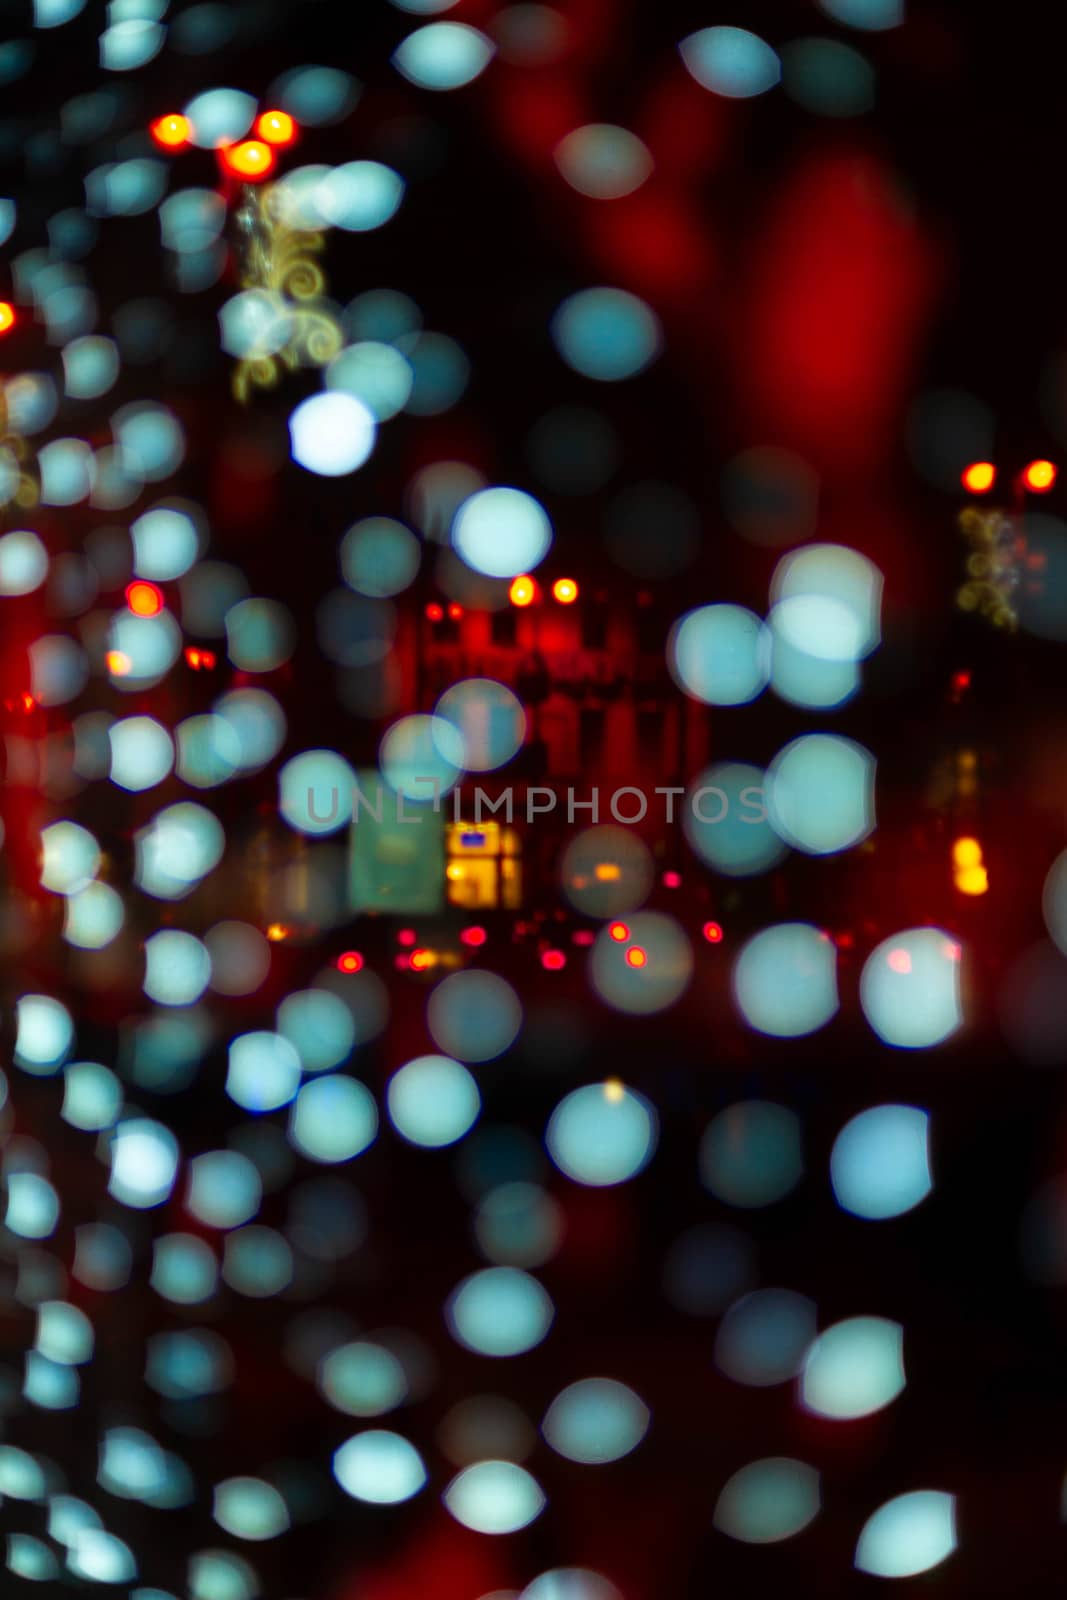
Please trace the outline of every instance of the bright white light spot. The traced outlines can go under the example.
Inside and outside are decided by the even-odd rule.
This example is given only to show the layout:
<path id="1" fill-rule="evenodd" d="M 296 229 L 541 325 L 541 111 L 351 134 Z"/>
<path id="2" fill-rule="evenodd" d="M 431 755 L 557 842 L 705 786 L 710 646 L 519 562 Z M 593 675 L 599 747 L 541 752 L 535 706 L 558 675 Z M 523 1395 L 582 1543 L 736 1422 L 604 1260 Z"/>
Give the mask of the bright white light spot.
<path id="1" fill-rule="evenodd" d="M 709 704 L 738 705 L 750 702 L 759 695 L 768 682 L 770 671 L 770 634 L 757 616 L 743 607 L 730 604 L 716 604 L 691 611 L 673 627 L 667 646 L 667 661 L 676 682 L 687 693 Z"/>
<path id="2" fill-rule="evenodd" d="M 653 1106 L 642 1096 L 630 1090 L 609 1094 L 604 1084 L 590 1084 L 569 1093 L 552 1113 L 544 1139 L 554 1163 L 569 1177 L 588 1186 L 609 1186 L 632 1179 L 649 1161 L 658 1141 L 658 1120 Z"/>
<path id="3" fill-rule="evenodd" d="M 860 1535 L 855 1556 L 857 1569 L 882 1577 L 903 1578 L 927 1571 L 943 1562 L 956 1548 L 955 1496 L 942 1491 L 920 1490 L 901 1495 L 883 1504 L 867 1521 Z"/>
<path id="4" fill-rule="evenodd" d="M 323 476 L 343 476 L 356 470 L 364 464 L 373 451 L 376 437 L 376 423 L 373 414 L 363 402 L 349 394 L 334 391 L 315 395 L 299 404 L 290 416 L 289 426 L 293 459 L 307 470 Z"/>
<path id="5" fill-rule="evenodd" d="M 179 1153 L 177 1142 L 166 1126 L 146 1118 L 136 1118 L 121 1122 L 112 1137 L 110 1148 L 111 1170 L 108 1189 L 115 1198 L 132 1208 L 147 1209 L 162 1203 L 170 1194 L 177 1172 Z"/>
<path id="6" fill-rule="evenodd" d="M 903 1328 L 898 1323 L 878 1317 L 863 1316 L 842 1321 L 819 1335 L 808 1352 L 800 1382 L 803 1405 L 817 1414 L 837 1419 L 851 1419 L 869 1415 L 889 1405 L 903 1390 L 906 1382 L 903 1361 Z"/>
<path id="7" fill-rule="evenodd" d="M 443 1500 L 450 1513 L 466 1527 L 483 1534 L 498 1535 L 516 1532 L 532 1523 L 544 1508 L 546 1498 L 537 1481 L 523 1468 L 510 1462 L 489 1460 L 476 1463 L 459 1473 L 444 1491 Z"/>
<path id="8" fill-rule="evenodd" d="M 333 1454 L 333 1472 L 339 1484 L 353 1498 L 374 1504 L 396 1504 L 409 1499 L 425 1486 L 427 1475 L 421 1456 L 410 1442 L 398 1434 L 384 1430 L 369 1430 L 351 1438 Z"/>
<path id="9" fill-rule="evenodd" d="M 940 930 L 926 927 L 902 931 L 879 945 L 868 958 L 860 980 L 860 1001 L 868 1023 L 887 1044 L 901 1048 L 929 1048 L 942 1042 L 963 1026 L 959 943 Z"/>
<path id="10" fill-rule="evenodd" d="M 875 759 L 863 745 L 835 736 L 817 734 L 803 736 L 785 747 L 773 760 L 766 774 L 765 801 L 771 825 L 788 844 L 809 854 L 824 855 L 850 848 L 868 836 L 875 826 L 874 801 Z"/>
<path id="11" fill-rule="evenodd" d="M 904 1214 L 922 1202 L 932 1189 L 929 1152 L 929 1117 L 926 1112 L 910 1105 L 877 1105 L 858 1114 L 844 1126 L 834 1142 L 830 1164 L 831 1180 L 838 1204 L 855 1215 L 874 1221 Z"/>
<path id="12" fill-rule="evenodd" d="M 468 566 L 491 577 L 509 578 L 533 571 L 544 558 L 552 544 L 553 529 L 542 506 L 530 495 L 515 488 L 497 487 L 478 491 L 463 502 L 456 514 L 452 529 L 452 544 Z"/>
<path id="13" fill-rule="evenodd" d="M 397 49 L 392 58 L 396 67 L 407 79 L 422 88 L 441 92 L 463 87 L 478 77 L 488 64 L 494 48 L 489 39 L 477 29 L 461 23 L 441 22 L 427 25 L 408 36 Z"/>
<path id="14" fill-rule="evenodd" d="M 7 596 L 26 595 L 39 587 L 48 573 L 48 556 L 44 546 L 36 534 L 26 530 L 16 530 L 0 537 L 0 594 Z"/>
<path id="15" fill-rule="evenodd" d="M 742 949 L 733 972 L 734 997 L 748 1024 L 759 1031 L 777 1037 L 800 1037 L 823 1027 L 838 1010 L 835 948 L 829 938 L 810 925 L 797 923 L 773 926 L 752 937 Z"/>

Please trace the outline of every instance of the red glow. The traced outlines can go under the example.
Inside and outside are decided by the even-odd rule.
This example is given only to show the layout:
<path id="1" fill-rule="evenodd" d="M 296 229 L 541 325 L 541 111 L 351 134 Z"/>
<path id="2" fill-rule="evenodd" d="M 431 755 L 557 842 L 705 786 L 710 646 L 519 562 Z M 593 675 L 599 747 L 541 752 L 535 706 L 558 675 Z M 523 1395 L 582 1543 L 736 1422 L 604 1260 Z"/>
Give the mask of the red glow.
<path id="1" fill-rule="evenodd" d="M 1023 472 L 1023 482 L 1025 487 L 1032 492 L 1045 493 L 1052 489 L 1056 481 L 1058 475 L 1056 466 L 1050 461 L 1042 459 L 1031 462 Z"/>
<path id="2" fill-rule="evenodd" d="M 486 930 L 482 927 L 476 925 L 464 929 L 460 934 L 460 940 L 465 946 L 476 948 L 483 946 L 486 942 L 487 938 Z"/>
<path id="3" fill-rule="evenodd" d="M 645 967 L 647 963 L 647 954 L 640 946 L 632 946 L 626 953 L 626 961 L 629 966 L 633 968 L 638 969 Z"/>
<path id="4" fill-rule="evenodd" d="M 0 300 L 0 335 L 5 334 L 13 328 L 17 319 L 14 307 L 8 302 Z"/>
<path id="5" fill-rule="evenodd" d="M 681 874 L 673 870 L 669 870 L 664 872 L 662 880 L 665 887 L 675 889 L 681 886 L 682 879 Z"/>
<path id="6" fill-rule="evenodd" d="M 194 670 L 213 670 L 218 662 L 215 652 L 195 647 L 187 647 L 184 653 L 187 664 Z"/>
<path id="7" fill-rule="evenodd" d="M 343 973 L 350 974 L 357 973 L 362 970 L 364 963 L 363 956 L 358 952 L 350 950 L 342 953 L 337 959 L 336 963 L 337 969 Z"/>
<path id="8" fill-rule="evenodd" d="M 164 599 L 162 591 L 155 585 L 145 580 L 136 580 L 127 587 L 125 592 L 128 608 L 136 616 L 149 618 L 157 615 L 164 609 Z"/>
<path id="9" fill-rule="evenodd" d="M 433 623 L 439 622 L 443 619 L 444 613 L 442 606 L 438 603 L 432 602 L 425 607 L 425 615 L 428 620 Z"/>
<path id="10" fill-rule="evenodd" d="M 781 447 L 800 451 L 817 470 L 861 468 L 896 448 L 898 413 L 912 376 L 916 348 L 923 335 L 940 265 L 933 242 L 913 212 L 900 205 L 898 179 L 888 163 L 845 147 L 823 146 L 799 162 L 768 202 L 766 221 L 752 241 L 744 310 L 731 319 L 736 373 L 747 392 L 745 413 Z"/>
<path id="11" fill-rule="evenodd" d="M 428 969 L 434 962 L 434 953 L 426 949 L 414 949 L 409 958 L 409 967 L 415 971 L 422 971 Z"/>
<path id="12" fill-rule="evenodd" d="M 624 942 L 630 938 L 630 931 L 627 925 L 622 922 L 615 922 L 610 927 L 609 932 L 611 939 L 617 942 Z"/>
<path id="13" fill-rule="evenodd" d="M 404 928 L 397 933 L 397 943 L 403 947 L 409 948 L 415 945 L 417 936 L 414 930 Z"/>
<path id="14" fill-rule="evenodd" d="M 273 146 L 285 146 L 291 144 L 296 139 L 297 126 L 294 120 L 288 113 L 278 110 L 269 110 L 262 113 L 256 121 L 255 130 L 260 139 Z"/>
<path id="15" fill-rule="evenodd" d="M 911 973 L 912 967 L 911 958 L 909 952 L 902 948 L 898 948 L 891 951 L 888 956 L 888 964 L 891 970 L 898 974 L 905 975 Z"/>
<path id="16" fill-rule="evenodd" d="M 704 924 L 703 931 L 703 935 L 706 941 L 710 943 L 717 943 L 722 942 L 724 936 L 722 928 L 720 924 L 714 921 L 709 921 Z"/>
<path id="17" fill-rule="evenodd" d="M 544 969 L 551 971 L 560 971 L 566 966 L 566 955 L 558 949 L 548 949 L 541 955 L 541 962 Z"/>
<path id="18" fill-rule="evenodd" d="M 464 613 L 462 605 L 454 602 L 448 606 L 448 615 L 451 620 L 458 621 L 463 617 Z"/>
<path id="19" fill-rule="evenodd" d="M 965 489 L 974 494 L 986 493 L 993 487 L 996 480 L 996 467 L 990 462 L 977 462 L 968 465 L 961 475 L 961 480 Z"/>
<path id="20" fill-rule="evenodd" d="M 191 126 L 187 118 L 176 112 L 161 117 L 151 124 L 150 131 L 153 138 L 158 145 L 167 149 L 177 149 L 189 143 L 191 135 Z"/>
<path id="21" fill-rule="evenodd" d="M 257 181 L 268 176 L 276 163 L 274 152 L 269 145 L 259 140 L 247 140 L 235 145 L 223 147 L 219 153 L 222 164 L 227 171 L 247 181 Z"/>
<path id="22" fill-rule="evenodd" d="M 572 936 L 572 943 L 577 946 L 582 947 L 587 947 L 593 945 L 595 937 L 591 930 L 585 929 L 579 929 L 574 932 Z"/>

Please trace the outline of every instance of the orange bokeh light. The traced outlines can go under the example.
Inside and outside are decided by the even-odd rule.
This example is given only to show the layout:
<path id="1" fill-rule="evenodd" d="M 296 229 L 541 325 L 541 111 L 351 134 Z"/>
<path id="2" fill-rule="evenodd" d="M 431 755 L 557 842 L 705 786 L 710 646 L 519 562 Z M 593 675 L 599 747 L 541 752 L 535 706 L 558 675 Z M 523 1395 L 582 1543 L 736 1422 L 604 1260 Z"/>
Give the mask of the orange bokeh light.
<path id="1" fill-rule="evenodd" d="M 184 115 L 172 113 L 161 117 L 151 124 L 150 131 L 155 142 L 163 148 L 176 149 L 189 143 L 192 131 L 190 122 Z"/>
<path id="2" fill-rule="evenodd" d="M 156 585 L 145 580 L 135 580 L 126 588 L 126 599 L 129 610 L 135 615 L 141 617 L 154 617 L 164 609 L 164 598 L 162 592 Z"/>
<path id="3" fill-rule="evenodd" d="M 718 943 L 723 941 L 723 930 L 720 924 L 714 921 L 704 923 L 703 932 L 705 940 L 710 943 Z"/>
<path id="4" fill-rule="evenodd" d="M 346 951 L 339 956 L 336 963 L 337 968 L 343 973 L 350 974 L 357 973 L 362 970 L 364 963 L 362 955 L 355 951 Z"/>
<path id="5" fill-rule="evenodd" d="M 223 147 L 220 151 L 220 158 L 227 171 L 248 181 L 255 181 L 269 175 L 275 164 L 274 152 L 269 145 L 260 140 L 247 140 L 235 145 Z"/>
<path id="6" fill-rule="evenodd" d="M 626 953 L 626 962 L 632 968 L 640 969 L 646 966 L 647 962 L 647 955 L 644 949 L 638 946 L 633 946 Z"/>
<path id="7" fill-rule="evenodd" d="M 996 477 L 996 467 L 990 462 L 977 462 L 968 466 L 961 475 L 964 487 L 971 493 L 986 493 L 993 487 Z"/>
<path id="8" fill-rule="evenodd" d="M 275 146 L 284 146 L 292 143 L 296 136 L 297 127 L 293 118 L 286 112 L 279 110 L 269 110 L 262 113 L 256 121 L 255 130 L 260 140 Z"/>
<path id="9" fill-rule="evenodd" d="M 1057 469 L 1051 461 L 1041 459 L 1031 462 L 1026 468 L 1023 474 L 1023 481 L 1026 488 L 1034 492 L 1044 493 L 1049 491 L 1055 483 L 1057 476 Z"/>
<path id="10" fill-rule="evenodd" d="M 573 580 L 568 578 L 560 578 L 554 583 L 553 590 L 554 598 L 561 604 L 567 605 L 572 603 L 577 599 L 579 591 L 577 583 Z"/>
<path id="11" fill-rule="evenodd" d="M 14 307 L 8 302 L 0 300 L 0 334 L 4 334 L 14 327 L 17 319 Z"/>
<path id="12" fill-rule="evenodd" d="M 629 928 L 625 923 L 619 922 L 615 922 L 610 927 L 609 932 L 611 939 L 617 942 L 625 942 L 629 937 Z"/>
<path id="13" fill-rule="evenodd" d="M 515 578 L 510 585 L 509 598 L 513 605 L 520 608 L 528 606 L 533 602 L 536 596 L 536 585 L 533 579 L 526 574 Z"/>
<path id="14" fill-rule="evenodd" d="M 105 658 L 107 667 L 110 674 L 117 677 L 124 676 L 130 672 L 132 664 L 128 654 L 119 650 L 109 650 Z"/>

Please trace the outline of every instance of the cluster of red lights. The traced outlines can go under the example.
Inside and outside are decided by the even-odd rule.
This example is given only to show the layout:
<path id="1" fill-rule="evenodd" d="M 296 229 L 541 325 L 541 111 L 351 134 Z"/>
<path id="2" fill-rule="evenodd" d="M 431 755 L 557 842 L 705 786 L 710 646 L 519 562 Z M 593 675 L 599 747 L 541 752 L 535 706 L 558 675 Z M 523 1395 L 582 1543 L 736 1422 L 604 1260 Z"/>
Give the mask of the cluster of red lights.
<path id="1" fill-rule="evenodd" d="M 425 609 L 425 614 L 430 623 L 438 623 L 444 620 L 446 613 L 446 609 L 439 602 L 430 602 Z M 453 601 L 447 607 L 447 616 L 450 620 L 457 621 L 463 617 L 464 613 L 463 606 Z"/>
<path id="2" fill-rule="evenodd" d="M 625 959 L 630 968 L 641 969 L 647 965 L 647 952 L 641 947 L 637 945 L 632 945 L 625 951 Z M 609 936 L 615 943 L 627 943 L 631 937 L 631 931 L 627 924 L 617 920 L 609 926 Z"/>
<path id="3" fill-rule="evenodd" d="M 1025 490 L 1035 493 L 1047 493 L 1054 487 L 1059 472 L 1055 464 L 1045 459 L 1031 461 L 1019 475 L 1019 482 Z M 970 494 L 985 494 L 993 489 L 997 480 L 997 468 L 992 462 L 973 462 L 966 467 L 961 475 L 962 484 Z"/>
<path id="4" fill-rule="evenodd" d="M 255 137 L 218 146 L 218 157 L 225 172 L 246 182 L 257 182 L 271 175 L 276 163 L 276 151 L 294 143 L 298 131 L 297 122 L 286 112 L 272 108 L 260 114 L 253 129 Z M 188 118 L 179 113 L 168 113 L 155 120 L 150 126 L 152 137 L 161 148 L 172 151 L 184 149 L 192 142 L 193 130 Z"/>
<path id="5" fill-rule="evenodd" d="M 541 592 L 535 580 L 530 575 L 520 575 L 513 580 L 509 589 L 509 597 L 511 604 L 519 608 L 525 608 L 540 599 Z M 552 587 L 552 596 L 560 605 L 569 605 L 575 602 L 579 595 L 578 584 L 572 578 L 563 577 L 556 580 Z"/>

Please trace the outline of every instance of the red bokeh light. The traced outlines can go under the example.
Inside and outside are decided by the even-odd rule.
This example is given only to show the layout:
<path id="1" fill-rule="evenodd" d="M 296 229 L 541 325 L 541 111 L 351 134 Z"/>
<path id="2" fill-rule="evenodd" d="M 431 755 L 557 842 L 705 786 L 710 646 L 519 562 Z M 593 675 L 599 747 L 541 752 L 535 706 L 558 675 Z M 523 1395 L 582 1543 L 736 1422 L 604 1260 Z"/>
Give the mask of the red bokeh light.
<path id="1" fill-rule="evenodd" d="M 464 929 L 460 934 L 460 940 L 465 946 L 476 948 L 483 946 L 487 939 L 486 929 L 476 925 Z"/>
<path id="2" fill-rule="evenodd" d="M 274 146 L 285 146 L 290 144 L 296 139 L 297 125 L 289 114 L 280 110 L 267 110 L 260 115 L 255 124 L 255 131 L 260 140 Z"/>
<path id="3" fill-rule="evenodd" d="M 717 943 L 722 942 L 724 936 L 722 927 L 717 921 L 709 921 L 704 924 L 703 931 L 703 935 L 706 941 L 710 943 Z"/>
<path id="4" fill-rule="evenodd" d="M 1047 460 L 1041 459 L 1032 462 L 1026 467 L 1023 473 L 1023 482 L 1025 487 L 1032 492 L 1045 493 L 1052 489 L 1056 481 L 1058 474 L 1057 469 L 1053 463 Z"/>
<path id="5" fill-rule="evenodd" d="M 542 966 L 545 970 L 554 971 L 562 970 L 566 965 L 566 955 L 558 949 L 548 949 L 543 952 L 541 959 Z"/>
<path id="6" fill-rule="evenodd" d="M 145 580 L 136 580 L 127 586 L 125 593 L 128 608 L 135 616 L 148 618 L 156 616 L 164 609 L 164 597 L 162 591 L 156 585 Z"/>
<path id="7" fill-rule="evenodd" d="M 192 129 L 188 119 L 179 113 L 171 113 L 160 117 L 150 125 L 150 132 L 155 142 L 161 147 L 167 149 L 178 149 L 190 143 Z"/>
<path id="8" fill-rule="evenodd" d="M 990 462 L 976 462 L 967 466 L 961 475 L 961 480 L 965 489 L 971 493 L 978 494 L 988 492 L 993 486 L 996 480 L 996 467 Z"/>
<path id="9" fill-rule="evenodd" d="M 261 140 L 247 140 L 237 144 L 223 147 L 219 153 L 221 163 L 227 171 L 247 182 L 260 180 L 270 175 L 276 160 L 272 147 Z"/>
<path id="10" fill-rule="evenodd" d="M 350 974 L 358 973 L 364 966 L 363 956 L 358 952 L 349 950 L 342 953 L 337 959 L 336 963 L 337 969 L 343 973 Z"/>

